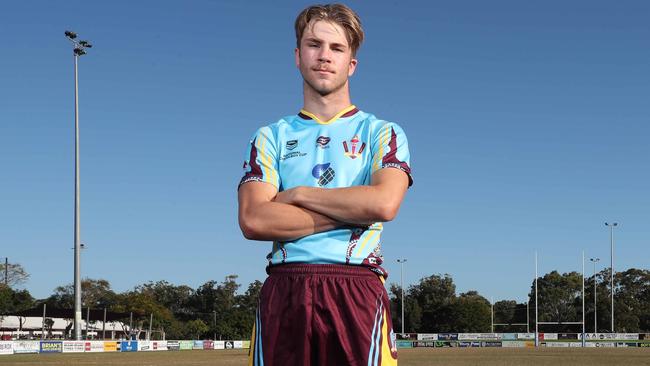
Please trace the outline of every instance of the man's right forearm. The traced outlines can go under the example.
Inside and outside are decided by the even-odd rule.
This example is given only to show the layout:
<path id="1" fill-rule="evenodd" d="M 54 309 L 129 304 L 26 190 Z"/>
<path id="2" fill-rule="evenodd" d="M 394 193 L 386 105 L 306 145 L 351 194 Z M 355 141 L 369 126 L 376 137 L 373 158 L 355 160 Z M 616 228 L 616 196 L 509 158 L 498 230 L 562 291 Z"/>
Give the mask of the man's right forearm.
<path id="1" fill-rule="evenodd" d="M 334 229 L 343 225 L 343 224 L 327 216 L 306 209 L 283 203 L 270 201 L 259 204 L 254 207 L 240 207 L 239 222 L 240 227 L 244 235 L 247 239 L 264 241 L 287 241 L 294 240 L 309 235 Z"/>

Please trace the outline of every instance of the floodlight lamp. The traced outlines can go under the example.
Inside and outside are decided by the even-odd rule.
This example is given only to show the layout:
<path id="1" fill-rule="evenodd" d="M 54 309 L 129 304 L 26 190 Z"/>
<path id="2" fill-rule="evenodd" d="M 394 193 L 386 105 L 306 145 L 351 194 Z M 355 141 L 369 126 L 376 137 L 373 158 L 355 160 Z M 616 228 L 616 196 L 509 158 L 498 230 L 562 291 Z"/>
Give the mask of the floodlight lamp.
<path id="1" fill-rule="evenodd" d="M 92 47 L 92 43 L 91 45 L 87 40 L 81 40 L 83 41 L 79 41 L 79 44 L 84 47 L 90 48 Z"/>
<path id="2" fill-rule="evenodd" d="M 83 49 L 79 48 L 75 48 L 74 51 L 75 55 L 80 56 L 86 54 L 86 53 Z"/>
<path id="3" fill-rule="evenodd" d="M 65 31 L 65 35 L 69 38 L 71 39 L 75 39 L 77 36 L 78 35 L 74 32 L 70 31 Z"/>

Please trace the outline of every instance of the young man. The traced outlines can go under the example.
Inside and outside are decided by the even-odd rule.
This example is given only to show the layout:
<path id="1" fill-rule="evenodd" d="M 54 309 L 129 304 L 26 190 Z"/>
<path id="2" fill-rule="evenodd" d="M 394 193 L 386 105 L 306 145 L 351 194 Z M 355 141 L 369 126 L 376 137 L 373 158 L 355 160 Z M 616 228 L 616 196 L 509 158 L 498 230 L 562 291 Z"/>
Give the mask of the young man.
<path id="1" fill-rule="evenodd" d="M 364 36 L 358 16 L 345 5 L 311 6 L 301 12 L 295 23 L 297 42 L 295 61 L 303 77 L 304 107 L 297 115 L 291 115 L 258 130 L 253 137 L 244 160 L 244 175 L 239 186 L 239 223 L 245 237 L 252 240 L 273 241 L 272 251 L 268 256 L 268 277 L 261 292 L 251 346 L 250 365 L 396 365 L 397 355 L 389 308 L 389 300 L 383 282 L 387 275 L 383 268 L 380 241 L 383 223 L 395 217 L 408 187 L 412 184 L 406 135 L 397 124 L 381 120 L 356 108 L 350 101 L 349 80 L 357 66 L 356 54 Z"/>

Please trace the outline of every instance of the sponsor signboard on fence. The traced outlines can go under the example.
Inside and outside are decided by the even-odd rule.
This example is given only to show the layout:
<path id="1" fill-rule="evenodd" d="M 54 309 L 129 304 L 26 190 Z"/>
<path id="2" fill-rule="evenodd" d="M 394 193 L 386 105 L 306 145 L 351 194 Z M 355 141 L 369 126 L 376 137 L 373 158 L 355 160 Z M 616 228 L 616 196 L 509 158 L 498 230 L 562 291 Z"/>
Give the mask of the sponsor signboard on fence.
<path id="1" fill-rule="evenodd" d="M 196 340 L 192 342 L 194 343 L 193 344 L 192 349 L 195 350 L 202 350 L 203 348 L 204 341 L 200 340 Z"/>
<path id="2" fill-rule="evenodd" d="M 611 333 L 585 333 L 585 340 L 610 340 L 617 339 L 617 334 Z M 578 334 L 578 339 L 582 339 L 582 334 Z M 621 338 L 624 339 L 626 338 Z"/>
<path id="3" fill-rule="evenodd" d="M 120 350 L 120 342 L 114 341 L 104 341 L 103 344 L 103 351 L 106 352 L 115 352 Z"/>
<path id="4" fill-rule="evenodd" d="M 13 341 L 0 341 L 0 355 L 8 355 L 13 354 Z"/>
<path id="5" fill-rule="evenodd" d="M 63 349 L 63 343 L 60 341 L 41 341 L 40 344 L 40 353 L 61 353 Z"/>
<path id="6" fill-rule="evenodd" d="M 535 336 L 535 334 L 533 333 L 517 333 L 516 336 L 517 339 L 522 340 L 534 340 Z"/>
<path id="7" fill-rule="evenodd" d="M 459 333 L 458 336 L 458 340 L 490 340 L 501 339 L 501 334 L 491 333 Z"/>
<path id="8" fill-rule="evenodd" d="M 396 333 L 396 339 L 399 340 L 416 340 L 418 336 L 418 334 L 414 333 Z"/>
<path id="9" fill-rule="evenodd" d="M 65 353 L 81 353 L 85 352 L 85 342 L 83 341 L 64 341 L 63 343 L 63 347 L 62 351 Z"/>
<path id="10" fill-rule="evenodd" d="M 650 347 L 650 343 L 638 343 L 638 346 L 641 347 Z"/>
<path id="11" fill-rule="evenodd" d="M 180 341 L 173 340 L 171 341 L 167 341 L 167 349 L 173 351 L 181 350 L 180 349 Z"/>
<path id="12" fill-rule="evenodd" d="M 438 339 L 441 340 L 458 340 L 458 334 L 456 333 L 441 333 L 439 334 L 438 335 Z"/>
<path id="13" fill-rule="evenodd" d="M 86 341 L 85 344 L 85 352 L 104 352 L 104 342 L 102 341 Z"/>
<path id="14" fill-rule="evenodd" d="M 485 341 L 480 343 L 483 345 L 481 346 L 486 347 L 502 347 L 502 342 L 500 341 Z"/>
<path id="15" fill-rule="evenodd" d="M 39 353 L 40 349 L 40 341 L 14 341 L 13 343 L 13 347 L 14 353 L 18 354 L 27 353 Z"/>
<path id="16" fill-rule="evenodd" d="M 234 349 L 234 341 L 225 341 L 225 349 Z"/>
<path id="17" fill-rule="evenodd" d="M 639 334 L 637 333 L 617 333 L 615 336 L 617 340 L 638 340 L 639 338 Z"/>
<path id="18" fill-rule="evenodd" d="M 572 339 L 578 339 L 578 334 L 576 333 L 561 333 L 557 334 L 557 339 L 561 339 L 563 340 Z M 544 339 L 552 339 L 547 337 L 547 338 Z"/>
<path id="19" fill-rule="evenodd" d="M 214 341 L 210 340 L 207 340 L 203 341 L 203 349 L 206 350 L 213 350 L 214 348 Z"/>
<path id="20" fill-rule="evenodd" d="M 412 341 L 404 340 L 397 340 L 396 343 L 398 349 L 403 348 L 411 348 L 413 347 L 413 343 Z"/>
<path id="21" fill-rule="evenodd" d="M 194 345 L 194 341 L 190 341 L 182 340 L 180 342 L 180 350 L 192 350 Z"/>
<path id="22" fill-rule="evenodd" d="M 433 341 L 438 340 L 438 334 L 417 334 L 417 340 L 428 341 Z"/>
<path id="23" fill-rule="evenodd" d="M 215 341 L 214 344 L 214 349 L 225 349 L 225 341 Z"/>
<path id="24" fill-rule="evenodd" d="M 502 335 L 502 339 L 505 340 L 516 340 L 517 338 L 515 333 L 503 333 Z"/>
<path id="25" fill-rule="evenodd" d="M 526 342 L 524 341 L 506 341 L 502 342 L 502 347 L 507 348 L 523 348 L 526 346 Z"/>
<path id="26" fill-rule="evenodd" d="M 542 342 L 541 345 L 546 347 L 561 348 L 567 348 L 569 347 L 569 343 L 567 342 Z"/>
<path id="27" fill-rule="evenodd" d="M 130 341 L 122 341 L 120 344 L 120 351 L 123 352 L 137 352 L 138 350 L 138 341 L 134 341 L 128 340 Z"/>
<path id="28" fill-rule="evenodd" d="M 234 341 L 233 344 L 233 348 L 236 349 L 242 349 L 243 347 L 242 341 Z"/>
<path id="29" fill-rule="evenodd" d="M 242 348 L 246 349 L 250 349 L 250 341 L 242 341 Z"/>
<path id="30" fill-rule="evenodd" d="M 137 351 L 152 351 L 152 345 L 151 341 L 141 340 L 142 341 L 138 341 L 137 347 Z"/>
<path id="31" fill-rule="evenodd" d="M 155 351 L 167 351 L 168 349 L 168 342 L 166 341 L 152 341 L 152 349 Z"/>
<path id="32" fill-rule="evenodd" d="M 413 342 L 413 347 L 435 347 L 435 341 L 431 340 L 429 341 L 417 341 Z"/>
<path id="33" fill-rule="evenodd" d="M 547 340 L 558 340 L 559 336 L 558 333 L 540 333 L 540 339 Z"/>

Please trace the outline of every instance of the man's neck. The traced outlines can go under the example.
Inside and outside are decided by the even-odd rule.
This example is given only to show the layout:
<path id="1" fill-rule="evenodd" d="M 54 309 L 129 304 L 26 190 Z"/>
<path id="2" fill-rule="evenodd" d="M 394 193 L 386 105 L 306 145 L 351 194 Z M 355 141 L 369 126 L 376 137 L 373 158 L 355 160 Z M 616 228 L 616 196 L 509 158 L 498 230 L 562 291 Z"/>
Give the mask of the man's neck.
<path id="1" fill-rule="evenodd" d="M 321 95 L 305 84 L 304 89 L 304 105 L 303 109 L 316 116 L 319 120 L 326 121 L 331 119 L 344 109 L 350 106 L 351 104 L 348 85 L 346 85 L 338 91 L 325 96 Z"/>

